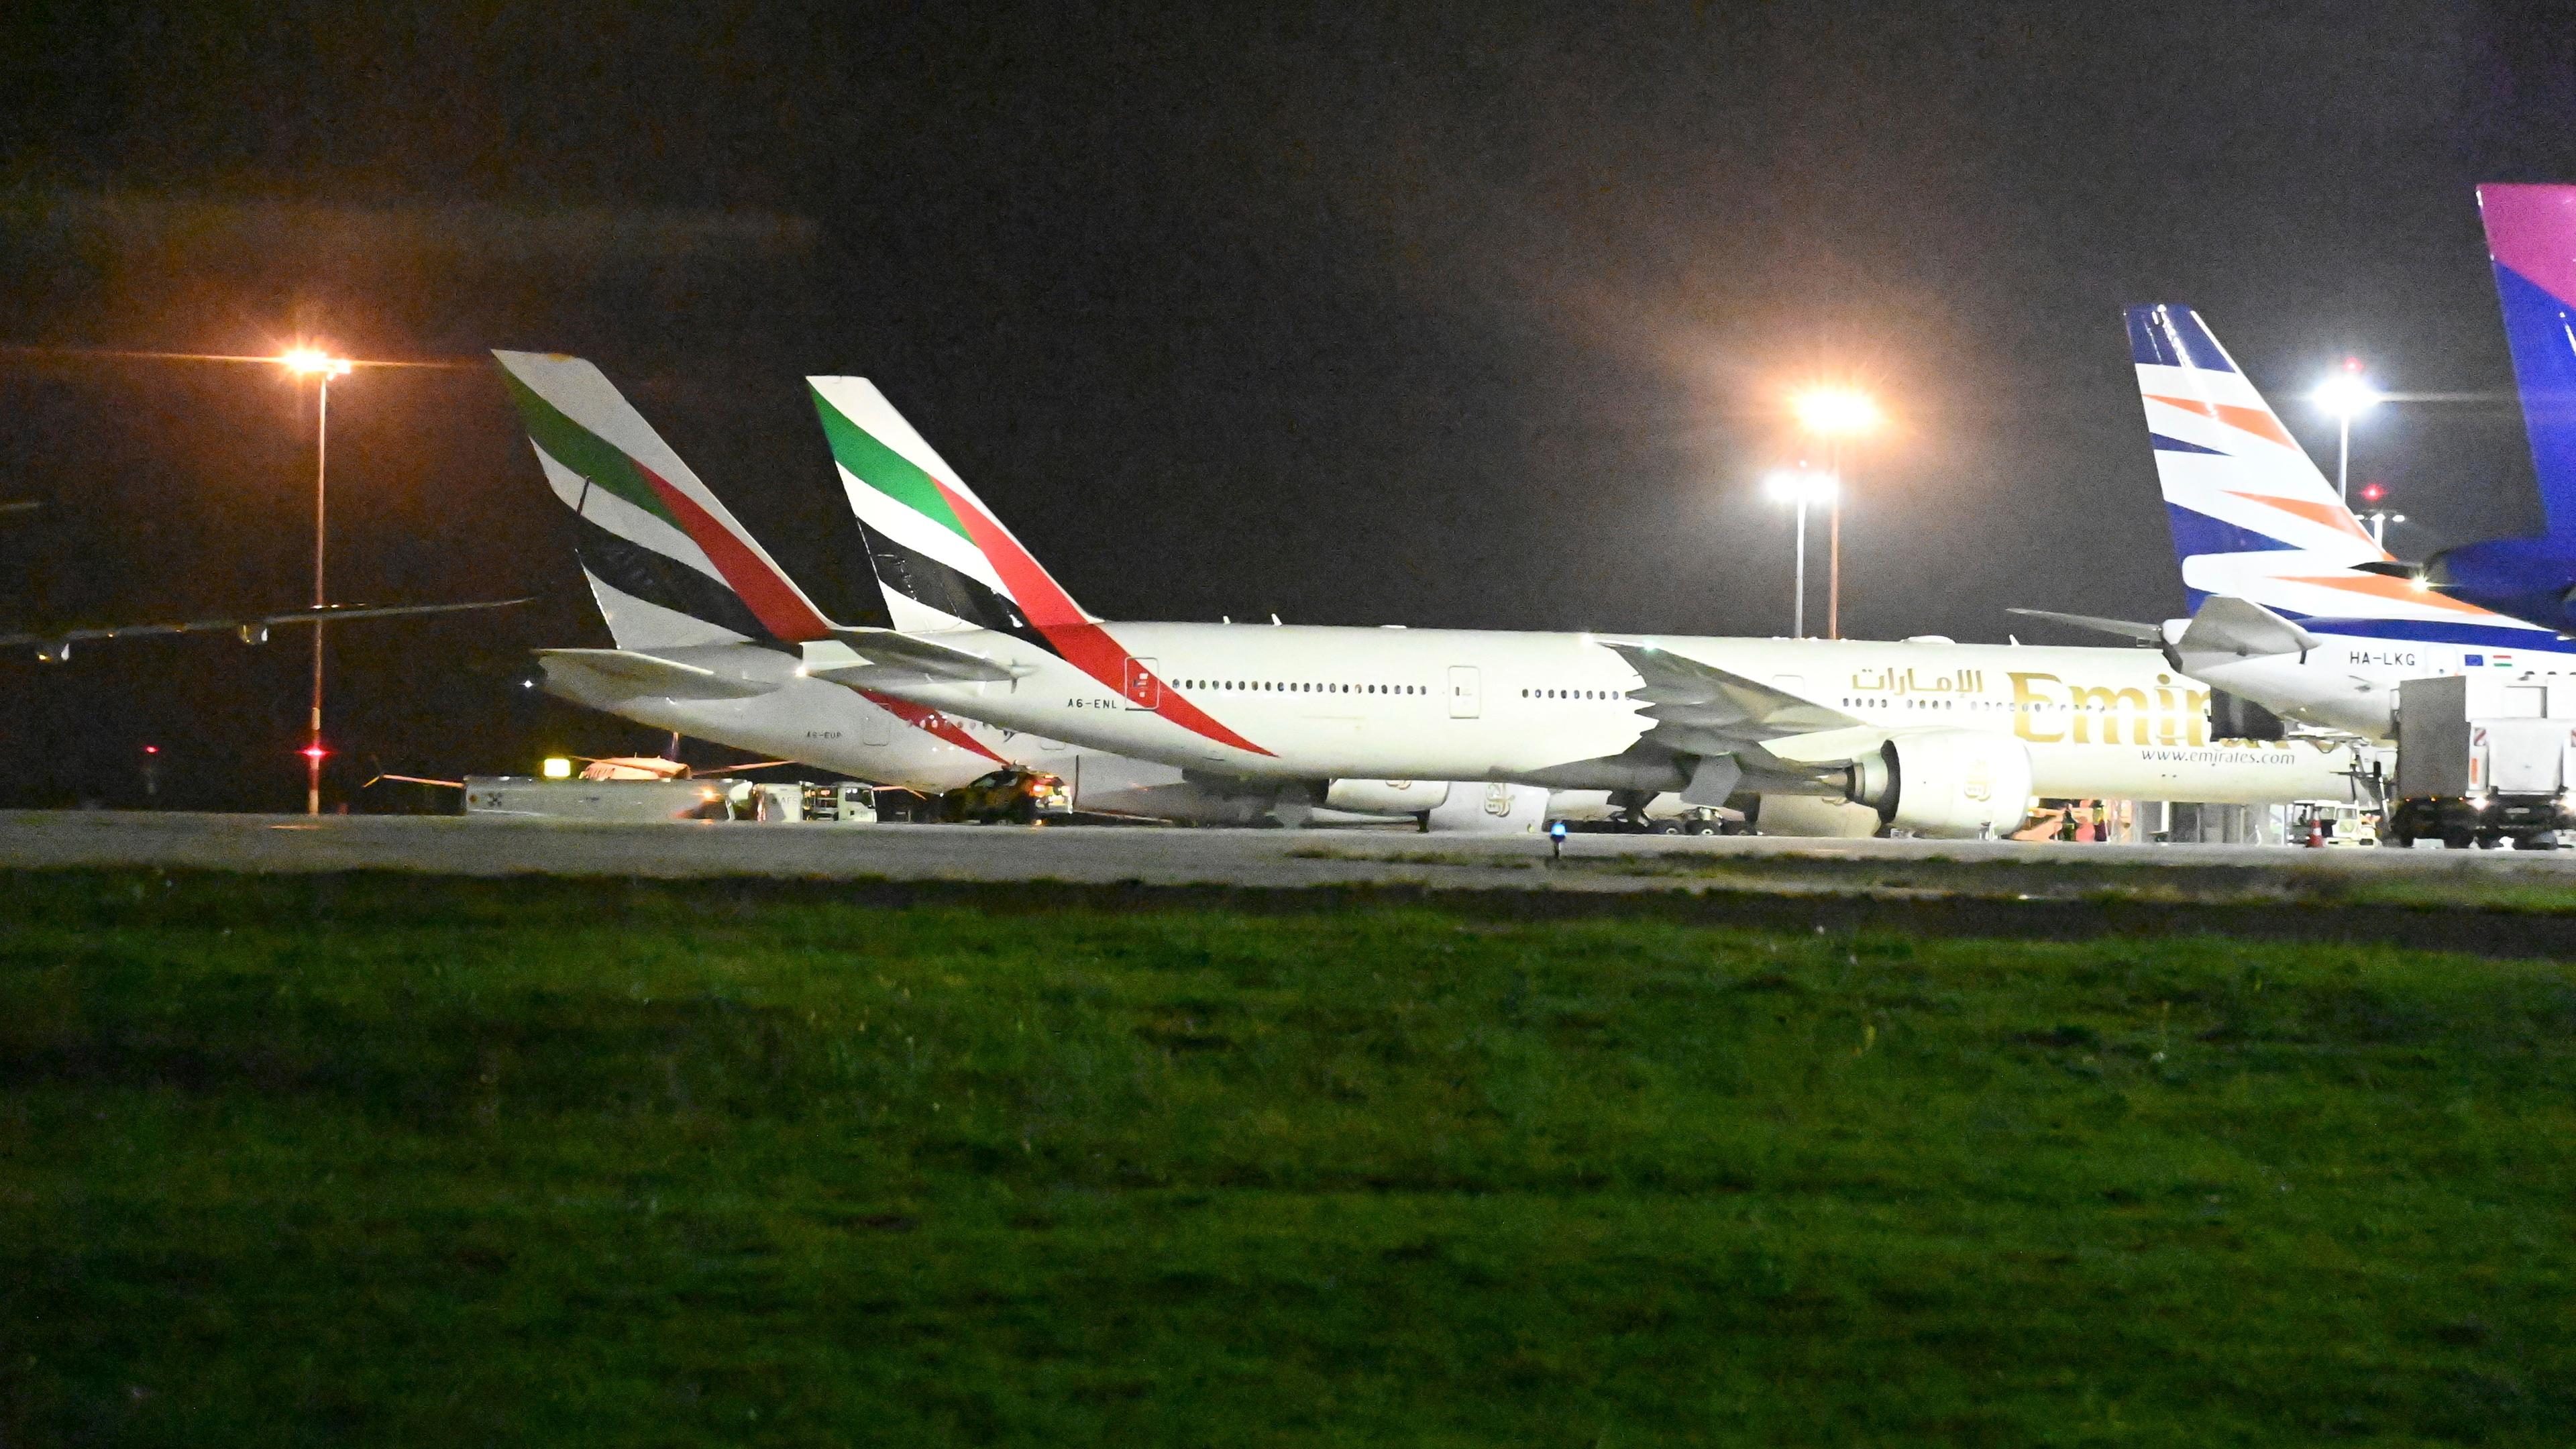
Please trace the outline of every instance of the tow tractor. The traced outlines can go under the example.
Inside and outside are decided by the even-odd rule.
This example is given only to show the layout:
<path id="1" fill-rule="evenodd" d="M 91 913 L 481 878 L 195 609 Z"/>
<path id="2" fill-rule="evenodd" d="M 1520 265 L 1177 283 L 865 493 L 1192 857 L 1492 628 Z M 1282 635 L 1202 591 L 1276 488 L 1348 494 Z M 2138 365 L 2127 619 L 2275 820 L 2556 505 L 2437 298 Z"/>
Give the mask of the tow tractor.
<path id="1" fill-rule="evenodd" d="M 998 770 L 940 797 L 940 819 L 953 822 L 1037 824 L 1042 818 L 1069 815 L 1072 806 L 1064 782 L 1055 775 L 1012 769 Z"/>

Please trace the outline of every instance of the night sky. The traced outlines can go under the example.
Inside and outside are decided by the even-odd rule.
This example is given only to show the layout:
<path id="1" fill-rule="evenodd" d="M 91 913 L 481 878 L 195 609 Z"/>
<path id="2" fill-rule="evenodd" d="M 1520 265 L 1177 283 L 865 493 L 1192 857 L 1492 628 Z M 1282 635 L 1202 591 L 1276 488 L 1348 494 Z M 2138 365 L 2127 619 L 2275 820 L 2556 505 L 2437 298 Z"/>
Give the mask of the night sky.
<path id="1" fill-rule="evenodd" d="M 387 809 L 417 797 L 353 788 L 369 774 L 528 770 L 539 753 L 652 750 L 654 735 L 524 690 L 533 647 L 607 644 L 540 476 L 482 353 L 495 346 L 582 352 L 605 368 L 829 610 L 868 623 L 879 610 L 799 378 L 822 370 L 870 375 L 1084 602 L 1106 617 L 1774 634 L 1787 630 L 1788 524 L 1755 481 L 1793 451 L 1782 400 L 1801 381 L 1852 376 L 1878 391 L 1898 423 L 1858 459 L 1846 534 L 1846 632 L 2001 640 L 2007 604 L 2158 619 L 2181 606 L 2117 311 L 2135 300 L 2196 305 L 2329 469 L 2333 430 L 2296 396 L 2348 352 L 2389 388 L 2467 399 L 2384 407 L 2357 433 L 2356 478 L 2380 478 L 2418 525 L 2391 538 L 2402 557 L 2538 522 L 2470 188 L 2481 180 L 2576 180 L 2576 38 L 2541 4 L 1046 7 L 874 13 L 860 6 L 198 4 L 116 7 L 24 0 L 0 13 L 0 343 L 0 497 L 47 505 L 0 521 L 9 622 L 108 621 L 296 606 L 310 585 L 311 401 L 268 368 L 102 358 L 84 348 L 266 354 L 306 337 L 353 355 L 461 365 L 358 373 L 332 396 L 333 597 L 363 603 L 542 594 L 513 614 L 336 632 L 332 794 Z M 301 804 L 302 641 L 251 651 L 223 637 L 92 645 L 62 668 L 0 660 L 1 804 L 134 803 L 141 746 L 163 746 L 165 803 L 259 809 Z"/>

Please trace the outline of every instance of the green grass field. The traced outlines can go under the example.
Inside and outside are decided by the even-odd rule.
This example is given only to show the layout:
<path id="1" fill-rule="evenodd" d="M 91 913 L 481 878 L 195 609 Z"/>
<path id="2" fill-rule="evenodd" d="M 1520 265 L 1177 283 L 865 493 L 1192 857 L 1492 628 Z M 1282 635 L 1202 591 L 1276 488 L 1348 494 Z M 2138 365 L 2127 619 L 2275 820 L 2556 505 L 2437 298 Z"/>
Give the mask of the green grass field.
<path id="1" fill-rule="evenodd" d="M 61 873 L 9 877 L 0 923 L 0 1443 L 1635 1444 L 2568 1444 L 2576 1425 L 2576 973 L 2566 966 L 2193 939 L 2063 945 L 1768 934 L 1634 922 L 1496 926 L 1423 912 L 1046 914 L 836 905 L 828 889 Z"/>
<path id="2" fill-rule="evenodd" d="M 2261 863 L 2194 864 L 2190 852 L 2155 860 L 2102 860 L 2077 847 L 2048 858 L 1961 859 L 1936 855 L 1904 859 L 1768 850 L 1749 853 L 1602 851 L 1588 843 L 1552 865 L 1542 855 L 1338 842 L 1290 850 L 1292 858 L 1374 860 L 1571 876 L 1662 877 L 1738 890 L 1929 894 L 1977 899 L 2068 899 L 2221 904 L 2310 904 L 2559 916 L 2576 914 L 2576 874 L 2555 854 L 2534 852 L 2502 857 L 2481 852 L 2405 857 L 2405 869 L 2372 869 L 2387 858 L 2375 851 L 2335 852 L 2276 851 Z"/>

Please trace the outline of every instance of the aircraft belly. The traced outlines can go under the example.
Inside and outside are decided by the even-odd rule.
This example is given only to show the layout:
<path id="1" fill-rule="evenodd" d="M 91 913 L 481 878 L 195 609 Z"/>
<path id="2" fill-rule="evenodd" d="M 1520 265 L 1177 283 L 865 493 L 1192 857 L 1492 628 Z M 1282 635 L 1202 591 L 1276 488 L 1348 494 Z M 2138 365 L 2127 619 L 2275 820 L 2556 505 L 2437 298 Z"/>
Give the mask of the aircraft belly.
<path id="1" fill-rule="evenodd" d="M 805 763 L 879 784 L 938 792 L 964 785 L 996 768 L 994 761 L 897 721 L 884 745 L 865 744 L 859 728 L 859 714 L 876 708 L 837 687 L 801 682 L 776 694 L 740 701 L 685 701 L 652 696 L 619 701 L 608 711 L 657 729 L 665 729 L 748 752 Z"/>

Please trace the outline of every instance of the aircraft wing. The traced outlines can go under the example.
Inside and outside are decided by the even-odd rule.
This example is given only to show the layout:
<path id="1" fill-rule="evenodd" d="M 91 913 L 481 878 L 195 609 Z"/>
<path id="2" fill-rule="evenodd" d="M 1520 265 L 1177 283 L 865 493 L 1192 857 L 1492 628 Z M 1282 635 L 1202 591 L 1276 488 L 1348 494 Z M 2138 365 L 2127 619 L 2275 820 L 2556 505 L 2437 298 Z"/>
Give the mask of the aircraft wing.
<path id="1" fill-rule="evenodd" d="M 268 628 L 370 618 L 419 616 L 510 607 L 532 601 L 534 595 L 514 599 L 406 606 L 357 606 L 335 605 L 236 618 L 156 622 L 132 625 L 84 627 L 0 634 L 0 647 L 36 645 L 58 651 L 70 642 L 139 636 L 172 635 L 202 632 L 239 631 L 248 639 L 253 631 L 265 632 Z"/>
<path id="2" fill-rule="evenodd" d="M 558 668 L 575 669 L 603 679 L 624 696 L 652 696 L 675 699 L 704 700 L 748 698 L 770 693 L 781 687 L 776 683 L 735 677 L 707 668 L 646 653 L 616 649 L 548 649 L 536 651 L 542 666 L 551 674 Z"/>
<path id="3" fill-rule="evenodd" d="M 1643 643 L 1602 640 L 1641 675 L 1641 687 L 1629 693 L 1645 707 L 1639 712 L 1653 723 L 1641 740 L 1697 759 L 1681 798 L 1692 804 L 1718 806 L 1740 788 L 1803 788 L 1832 783 L 1825 772 L 1878 748 L 1887 731 L 1841 711 L 1755 679 Z"/>
<path id="4" fill-rule="evenodd" d="M 998 682 L 1016 678 L 1030 670 L 1004 664 L 978 652 L 947 644 L 923 635 L 878 628 L 834 629 L 831 641 L 818 641 L 805 645 L 805 669 L 808 676 L 856 687 L 923 677 L 960 682 Z"/>
<path id="5" fill-rule="evenodd" d="M 1790 737 L 1859 728 L 1881 735 L 1883 731 L 1841 711 L 1751 678 L 1647 644 L 1603 641 L 1639 672 L 1644 683 L 1629 695 L 1646 706 L 1640 713 L 1655 722 L 1648 737 L 1687 754 L 1728 753 Z"/>
<path id="6" fill-rule="evenodd" d="M 2162 627 L 2157 624 L 2025 608 L 2008 608 L 2005 613 L 2046 620 L 2086 630 L 2160 644 L 2164 642 Z"/>

